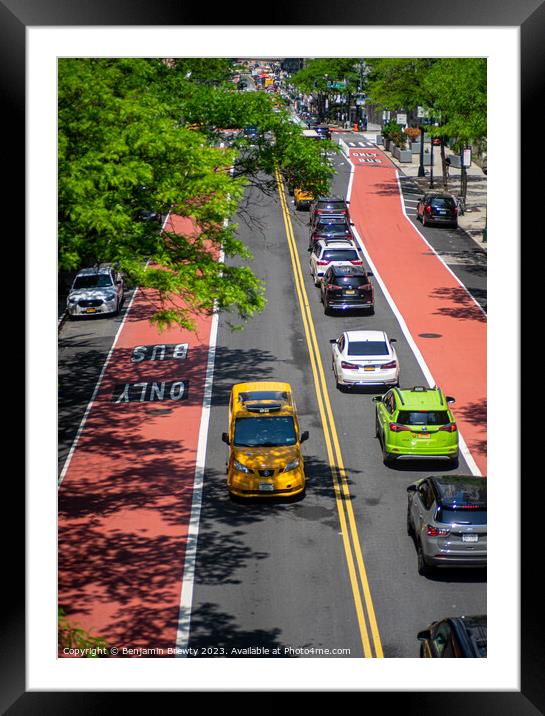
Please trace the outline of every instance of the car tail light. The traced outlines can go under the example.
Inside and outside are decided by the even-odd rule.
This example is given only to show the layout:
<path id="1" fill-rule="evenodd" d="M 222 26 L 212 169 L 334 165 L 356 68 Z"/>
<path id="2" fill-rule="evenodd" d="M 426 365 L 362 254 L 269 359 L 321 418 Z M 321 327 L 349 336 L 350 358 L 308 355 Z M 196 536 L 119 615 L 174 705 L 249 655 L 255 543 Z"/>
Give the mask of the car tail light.
<path id="1" fill-rule="evenodd" d="M 323 266 L 329 264 L 330 262 L 326 260 L 318 260 L 317 263 L 317 265 Z"/>
<path id="2" fill-rule="evenodd" d="M 397 362 L 395 361 L 391 361 L 393 362 L 386 363 L 381 365 L 380 368 L 383 369 L 393 369 L 397 367 Z"/>
<path id="3" fill-rule="evenodd" d="M 439 429 L 440 431 L 455 432 L 457 431 L 457 427 L 456 423 L 449 423 L 449 424 L 441 426 Z"/>
<path id="4" fill-rule="evenodd" d="M 358 369 L 359 366 L 356 364 L 350 363 L 345 361 L 341 361 L 341 366 L 342 368 L 354 370 Z"/>
<path id="5" fill-rule="evenodd" d="M 450 529 L 442 528 L 438 528 L 432 525 L 427 524 L 426 527 L 426 535 L 435 537 L 440 536 L 448 536 L 450 533 Z"/>
<path id="6" fill-rule="evenodd" d="M 425 211 L 429 214 L 431 214 L 431 206 L 427 205 L 425 208 Z"/>
<path id="7" fill-rule="evenodd" d="M 339 288 L 337 285 L 333 284 L 327 284 L 325 287 L 326 290 L 339 290 Z"/>
<path id="8" fill-rule="evenodd" d="M 404 425 L 403 425 L 396 423 L 390 423 L 389 426 L 391 431 L 393 432 L 410 431 L 410 428 Z"/>
<path id="9" fill-rule="evenodd" d="M 362 264 L 364 263 L 360 260 L 353 260 L 349 262 L 353 265 L 358 266 L 364 265 Z"/>

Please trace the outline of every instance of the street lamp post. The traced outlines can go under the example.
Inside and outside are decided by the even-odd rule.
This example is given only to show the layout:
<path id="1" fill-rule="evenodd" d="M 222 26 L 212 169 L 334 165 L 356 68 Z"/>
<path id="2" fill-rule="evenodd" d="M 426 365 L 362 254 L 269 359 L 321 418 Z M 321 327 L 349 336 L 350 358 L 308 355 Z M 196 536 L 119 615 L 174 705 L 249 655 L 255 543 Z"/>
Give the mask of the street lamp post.
<path id="1" fill-rule="evenodd" d="M 424 126 L 420 126 L 421 137 L 420 144 L 420 163 L 418 171 L 418 177 L 425 177 L 424 160 L 424 136 L 425 130 Z"/>
<path id="2" fill-rule="evenodd" d="M 434 164 L 434 151 L 433 136 L 432 139 L 430 146 L 430 179 L 429 188 L 433 188 L 434 186 L 433 166 Z"/>

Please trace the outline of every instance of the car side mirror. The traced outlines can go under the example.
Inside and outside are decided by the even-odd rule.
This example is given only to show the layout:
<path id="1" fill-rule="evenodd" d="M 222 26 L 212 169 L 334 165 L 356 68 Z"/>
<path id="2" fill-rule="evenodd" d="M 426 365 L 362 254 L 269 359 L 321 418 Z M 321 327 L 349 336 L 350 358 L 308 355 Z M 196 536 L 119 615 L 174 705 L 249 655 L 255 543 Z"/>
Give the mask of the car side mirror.
<path id="1" fill-rule="evenodd" d="M 229 444 L 229 438 L 228 433 L 224 432 L 223 431 L 221 438 L 224 443 Z"/>
<path id="2" fill-rule="evenodd" d="M 374 276 L 373 272 L 369 271 L 367 271 L 367 276 L 370 277 L 374 277 Z"/>
<path id="3" fill-rule="evenodd" d="M 309 432 L 307 431 L 302 432 L 300 438 L 300 443 L 302 443 L 307 440 L 309 439 Z"/>
<path id="4" fill-rule="evenodd" d="M 417 633 L 417 638 L 419 641 L 423 641 L 431 639 L 431 630 L 427 629 L 421 631 Z"/>
<path id="5" fill-rule="evenodd" d="M 376 403 L 381 401 L 381 397 L 379 396 L 373 396 L 372 398 L 372 402 Z"/>
<path id="6" fill-rule="evenodd" d="M 408 492 L 416 492 L 417 490 L 418 489 L 416 485 L 412 484 L 406 488 L 407 493 Z"/>
<path id="7" fill-rule="evenodd" d="M 329 339 L 329 341 L 332 345 L 333 344 L 337 343 L 337 339 Z"/>
<path id="8" fill-rule="evenodd" d="M 447 404 L 450 404 L 455 403 L 455 398 L 451 396 L 446 396 L 446 400 Z"/>
<path id="9" fill-rule="evenodd" d="M 392 338 L 390 339 L 390 343 L 394 343 L 398 341 L 396 340 L 398 339 Z"/>
<path id="10" fill-rule="evenodd" d="M 354 226 L 356 224 L 354 222 L 350 222 L 350 226 Z"/>

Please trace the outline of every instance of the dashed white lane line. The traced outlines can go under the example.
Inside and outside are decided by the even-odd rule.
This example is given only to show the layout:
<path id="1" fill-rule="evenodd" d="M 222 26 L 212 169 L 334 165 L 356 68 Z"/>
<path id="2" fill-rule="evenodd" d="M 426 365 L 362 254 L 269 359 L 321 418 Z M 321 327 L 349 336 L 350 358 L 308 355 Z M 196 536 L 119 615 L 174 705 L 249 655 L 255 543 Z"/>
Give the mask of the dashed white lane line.
<path id="1" fill-rule="evenodd" d="M 384 295 L 398 321 L 401 329 L 430 387 L 436 386 L 436 382 L 402 315 L 397 307 L 384 282 L 377 270 L 355 226 L 354 225 L 353 230 L 356 238 L 376 279 L 379 284 Z M 459 437 L 460 451 L 464 458 L 472 474 L 480 476 L 482 474 L 469 450 L 465 441 L 459 430 Z M 351 172 L 347 192 L 347 200 L 351 199 L 350 198 L 355 170 L 355 166 L 351 161 L 349 156 L 345 155 L 351 167 Z M 411 225 L 415 228 L 405 212 L 401 192 L 401 187 L 399 183 L 399 176 L 396 170 L 401 203 L 404 214 Z M 434 250 L 435 255 L 446 267 L 451 274 L 452 272 L 441 258 Z M 459 279 L 455 278 L 460 284 Z"/>

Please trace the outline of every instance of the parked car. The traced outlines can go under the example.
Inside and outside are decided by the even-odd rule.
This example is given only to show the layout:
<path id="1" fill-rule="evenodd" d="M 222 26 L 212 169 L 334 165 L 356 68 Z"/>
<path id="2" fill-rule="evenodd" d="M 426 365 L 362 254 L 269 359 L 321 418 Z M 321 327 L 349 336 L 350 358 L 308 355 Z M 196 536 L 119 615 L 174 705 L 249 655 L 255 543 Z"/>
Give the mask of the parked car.
<path id="1" fill-rule="evenodd" d="M 399 384 L 399 364 L 396 352 L 393 346 L 397 339 L 389 339 L 384 331 L 369 330 L 345 331 L 338 339 L 331 339 L 332 349 L 332 367 L 336 380 L 336 386 L 354 387 L 383 385 L 390 386 Z"/>
<path id="2" fill-rule="evenodd" d="M 310 272 L 317 287 L 320 283 L 322 277 L 329 266 L 333 265 L 346 264 L 354 266 L 362 266 L 363 264 L 359 250 L 352 241 L 344 240 L 327 240 L 319 239 L 310 254 Z"/>
<path id="3" fill-rule="evenodd" d="M 349 216 L 349 202 L 339 197 L 323 197 L 318 197 L 311 206 L 310 213 L 310 221 L 311 225 L 315 223 L 316 219 L 320 216 L 326 214 L 341 214 Z"/>
<path id="4" fill-rule="evenodd" d="M 458 465 L 459 444 L 457 427 L 454 416 L 449 407 L 454 401 L 453 396 L 446 396 L 439 387 L 416 386 L 408 389 L 392 388 L 383 396 L 373 398 L 376 408 L 375 430 L 382 447 L 384 464 L 388 464 L 391 460 L 447 460 L 454 465 Z"/>
<path id="5" fill-rule="evenodd" d="M 228 432 L 222 434 L 222 439 L 229 447 L 227 470 L 227 486 L 231 496 L 244 498 L 260 496 L 265 497 L 292 496 L 304 493 L 305 487 L 304 463 L 300 445 L 310 436 L 307 431 L 301 433 L 290 383 L 268 381 L 240 383 L 233 386 L 230 396 L 228 418 Z"/>
<path id="6" fill-rule="evenodd" d="M 324 239 L 348 239 L 354 241 L 355 238 L 351 228 L 353 224 L 346 215 L 340 214 L 322 215 L 311 228 L 309 235 L 309 250 L 312 250 L 317 240 Z"/>
<path id="7" fill-rule="evenodd" d="M 101 314 L 118 314 L 124 299 L 124 283 L 122 275 L 110 264 L 101 264 L 95 267 L 82 269 L 76 275 L 69 292 L 67 299 L 67 313 L 69 317 L 87 316 Z"/>
<path id="8" fill-rule="evenodd" d="M 420 658 L 485 658 L 487 654 L 487 615 L 472 616 L 450 617 L 431 623 L 428 627 L 417 634 L 417 638 L 420 642 Z"/>
<path id="9" fill-rule="evenodd" d="M 407 531 L 414 539 L 418 556 L 418 572 L 425 576 L 435 567 L 485 567 L 487 562 L 487 479 L 479 476 L 444 475 L 432 476 L 418 480 L 407 487 L 408 498 L 407 515 Z"/>
<path id="10" fill-rule="evenodd" d="M 365 270 L 364 266 L 354 265 L 333 264 L 325 272 L 320 285 L 320 295 L 326 316 L 332 310 L 358 310 L 365 309 L 369 314 L 374 314 L 374 290 L 370 280 L 371 273 Z"/>
<path id="11" fill-rule="evenodd" d="M 451 194 L 444 192 L 427 192 L 419 201 L 417 205 L 417 217 L 422 223 L 424 227 L 431 224 L 446 224 L 455 228 L 458 226 L 458 210 L 455 198 Z"/>

